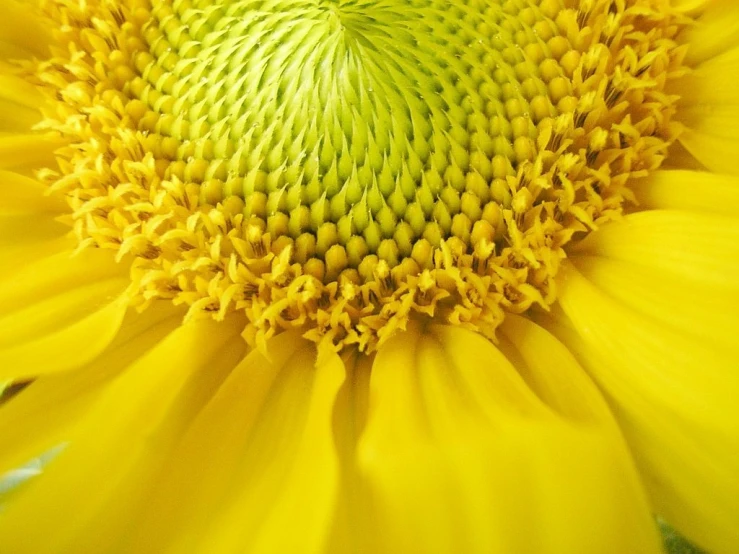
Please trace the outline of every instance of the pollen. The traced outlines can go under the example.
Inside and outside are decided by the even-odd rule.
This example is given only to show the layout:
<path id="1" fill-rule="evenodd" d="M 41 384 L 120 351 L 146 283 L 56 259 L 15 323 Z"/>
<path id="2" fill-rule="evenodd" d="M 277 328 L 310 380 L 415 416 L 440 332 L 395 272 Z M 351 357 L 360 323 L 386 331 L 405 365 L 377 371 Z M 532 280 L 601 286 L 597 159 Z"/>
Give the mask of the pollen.
<path id="1" fill-rule="evenodd" d="M 556 299 L 554 279 L 568 246 L 605 222 L 618 218 L 632 200 L 628 182 L 659 167 L 678 132 L 672 119 L 677 99 L 664 92 L 669 81 L 685 74 L 678 34 L 691 23 L 660 0 L 205 0 L 45 0 L 38 17 L 53 20 L 57 43 L 50 58 L 18 66 L 49 98 L 39 130 L 62 136 L 66 145 L 57 152 L 58 165 L 39 172 L 52 193 L 66 196 L 79 248 L 108 248 L 131 267 L 130 303 L 141 310 L 162 298 L 189 307 L 188 317 L 224 318 L 235 310 L 246 315 L 244 337 L 257 347 L 281 330 L 298 329 L 325 348 L 339 350 L 352 345 L 369 352 L 413 318 L 431 317 L 475 330 L 492 339 L 506 313 L 549 308 Z"/>

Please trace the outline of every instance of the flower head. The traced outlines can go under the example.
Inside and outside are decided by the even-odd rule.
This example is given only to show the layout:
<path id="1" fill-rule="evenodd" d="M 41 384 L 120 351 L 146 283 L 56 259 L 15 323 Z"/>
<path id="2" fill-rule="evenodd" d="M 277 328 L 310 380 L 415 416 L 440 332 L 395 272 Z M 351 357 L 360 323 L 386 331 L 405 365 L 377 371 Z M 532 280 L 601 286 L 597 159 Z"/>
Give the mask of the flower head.
<path id="1" fill-rule="evenodd" d="M 0 199 L 0 307 L 0 379 L 27 387 L 0 409 L 1 470 L 12 470 L 32 457 L 66 444 L 41 474 L 17 490 L 0 517 L 0 542 L 14 552 L 659 552 L 654 512 L 715 553 L 739 547 L 735 525 L 739 436 L 731 422 L 739 381 L 735 376 L 739 243 L 732 77 L 737 71 L 739 10 L 727 0 L 173 0 L 10 0 L 0 27 L 0 166 L 6 187 Z"/>

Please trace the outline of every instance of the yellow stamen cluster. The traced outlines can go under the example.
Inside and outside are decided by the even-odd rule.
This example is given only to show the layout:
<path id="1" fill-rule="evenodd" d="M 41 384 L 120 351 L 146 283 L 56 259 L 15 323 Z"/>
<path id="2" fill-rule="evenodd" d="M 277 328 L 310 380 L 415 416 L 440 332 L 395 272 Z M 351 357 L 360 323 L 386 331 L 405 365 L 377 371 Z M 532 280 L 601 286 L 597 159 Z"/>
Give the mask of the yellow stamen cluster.
<path id="1" fill-rule="evenodd" d="M 675 38 L 686 23 L 660 0 L 49 0 L 43 3 L 43 17 L 53 20 L 57 43 L 51 58 L 24 68 L 50 99 L 43 128 L 62 134 L 68 145 L 58 152 L 59 166 L 40 172 L 53 191 L 67 196 L 80 247 L 110 248 L 132 263 L 131 303 L 141 308 L 162 297 L 190 306 L 190 316 L 208 312 L 218 319 L 237 309 L 247 315 L 246 339 L 257 345 L 281 329 L 298 328 L 325 347 L 372 349 L 415 314 L 427 314 L 493 336 L 506 311 L 523 312 L 535 304 L 547 308 L 555 299 L 554 278 L 567 243 L 619 215 L 629 195 L 627 180 L 659 167 L 675 134 L 670 122 L 676 99 L 664 93 L 666 80 L 681 74 L 682 49 Z"/>

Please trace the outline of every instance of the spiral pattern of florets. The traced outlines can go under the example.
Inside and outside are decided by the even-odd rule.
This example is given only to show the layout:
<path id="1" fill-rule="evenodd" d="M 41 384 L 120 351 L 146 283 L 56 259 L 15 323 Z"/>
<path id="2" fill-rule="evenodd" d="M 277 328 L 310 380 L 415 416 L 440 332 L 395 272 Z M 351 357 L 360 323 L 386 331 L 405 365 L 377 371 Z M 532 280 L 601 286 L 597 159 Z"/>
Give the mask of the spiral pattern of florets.
<path id="1" fill-rule="evenodd" d="M 351 344 L 370 350 L 415 313 L 431 315 L 492 335 L 507 311 L 522 312 L 535 303 L 547 308 L 556 298 L 553 281 L 566 244 L 618 215 L 629 198 L 628 179 L 658 168 L 675 133 L 670 122 L 675 100 L 664 93 L 666 80 L 681 75 L 682 51 L 675 39 L 685 23 L 660 0 L 290 0 L 136 0 L 87 2 L 84 7 L 68 0 L 48 0 L 43 13 L 57 22 L 59 50 L 32 70 L 51 99 L 46 126 L 70 141 L 60 153 L 60 168 L 41 172 L 54 191 L 68 195 L 79 245 L 112 248 L 132 263 L 131 303 L 142 306 L 161 297 L 188 304 L 192 315 L 209 312 L 220 318 L 237 309 L 247 314 L 246 339 L 259 343 L 281 329 L 298 327 L 314 340 L 339 348 Z"/>

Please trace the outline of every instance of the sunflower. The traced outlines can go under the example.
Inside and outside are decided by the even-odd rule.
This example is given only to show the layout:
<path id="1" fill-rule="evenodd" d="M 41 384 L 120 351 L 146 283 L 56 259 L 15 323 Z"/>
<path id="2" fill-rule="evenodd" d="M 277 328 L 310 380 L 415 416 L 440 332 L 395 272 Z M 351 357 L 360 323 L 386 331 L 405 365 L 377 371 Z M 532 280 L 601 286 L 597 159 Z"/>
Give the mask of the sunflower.
<path id="1" fill-rule="evenodd" d="M 0 382 L 6 384 L 0 415 L 0 472 L 37 474 L 4 495 L 0 517 L 0 550 L 9 554 L 366 552 L 649 553 L 662 551 L 655 515 L 710 553 L 739 551 L 739 428 L 737 424 L 739 291 L 739 110 L 739 3 L 725 0 L 4 0 L 0 22 Z M 20 467 L 44 455 L 44 470 Z"/>

